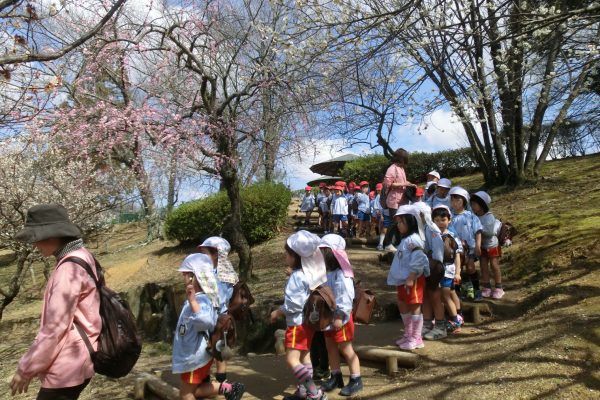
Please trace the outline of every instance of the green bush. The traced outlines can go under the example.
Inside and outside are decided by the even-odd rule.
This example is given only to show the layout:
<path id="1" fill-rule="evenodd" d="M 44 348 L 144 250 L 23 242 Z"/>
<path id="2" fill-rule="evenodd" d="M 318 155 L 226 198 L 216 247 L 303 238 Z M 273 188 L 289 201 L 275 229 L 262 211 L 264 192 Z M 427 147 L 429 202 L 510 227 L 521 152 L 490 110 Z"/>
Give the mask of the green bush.
<path id="1" fill-rule="evenodd" d="M 432 170 L 437 170 L 444 177 L 450 178 L 472 173 L 478 170 L 471 149 L 467 148 L 462 149 L 448 150 L 434 153 L 414 152 L 410 153 L 408 166 L 406 167 L 407 179 L 412 182 L 418 183 L 426 181 L 426 174 Z M 373 189 L 376 182 L 382 182 L 386 171 L 391 162 L 383 155 L 368 155 L 346 163 L 340 174 L 345 181 L 354 181 L 357 183 L 363 180 L 367 180 Z"/>
<path id="2" fill-rule="evenodd" d="M 282 184 L 259 183 L 241 189 L 242 206 L 241 213 L 241 222 L 242 228 L 250 245 L 258 244 L 275 236 L 278 227 L 282 225 L 286 219 L 288 207 L 291 201 L 291 193 L 287 187 Z M 165 235 L 168 239 L 174 239 L 184 242 L 199 242 L 210 236 L 219 235 L 222 231 L 224 221 L 230 211 L 230 203 L 226 192 L 219 192 L 206 198 L 185 203 L 174 210 L 167 218 L 164 225 Z"/>

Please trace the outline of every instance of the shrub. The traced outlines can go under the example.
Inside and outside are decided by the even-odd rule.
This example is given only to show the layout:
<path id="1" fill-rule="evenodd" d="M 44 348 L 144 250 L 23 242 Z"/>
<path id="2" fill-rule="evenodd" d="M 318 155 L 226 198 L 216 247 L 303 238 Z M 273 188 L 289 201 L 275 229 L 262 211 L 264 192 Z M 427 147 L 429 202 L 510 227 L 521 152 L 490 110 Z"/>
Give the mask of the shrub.
<path id="1" fill-rule="evenodd" d="M 241 222 L 242 228 L 250 245 L 258 244 L 275 236 L 278 228 L 285 222 L 289 205 L 291 201 L 291 192 L 282 184 L 259 183 L 241 189 L 242 208 L 241 213 Z M 230 211 L 230 203 L 226 192 L 219 192 L 206 198 L 185 203 L 178 207 L 167 217 L 164 227 L 166 237 L 184 242 L 200 242 L 207 237 L 222 233 L 223 223 Z"/>
<path id="2" fill-rule="evenodd" d="M 411 152 L 409 158 L 409 163 L 406 170 L 408 180 L 416 183 L 425 181 L 427 173 L 433 170 L 437 170 L 444 177 L 450 178 L 472 173 L 478 170 L 472 152 L 470 148 L 462 148 L 464 149 L 448 150 L 433 153 Z M 385 172 L 391 163 L 384 155 L 367 155 L 346 163 L 340 174 L 345 181 L 354 181 L 358 183 L 361 180 L 367 180 L 373 189 L 375 183 L 382 182 Z"/>

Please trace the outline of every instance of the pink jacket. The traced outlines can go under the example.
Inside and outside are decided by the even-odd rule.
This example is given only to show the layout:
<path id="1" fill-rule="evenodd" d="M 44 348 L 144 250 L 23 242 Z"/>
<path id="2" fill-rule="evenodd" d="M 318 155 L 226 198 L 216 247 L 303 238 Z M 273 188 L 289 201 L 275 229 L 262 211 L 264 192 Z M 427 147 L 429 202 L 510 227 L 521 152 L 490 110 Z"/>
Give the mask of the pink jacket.
<path id="1" fill-rule="evenodd" d="M 66 262 L 53 270 L 46 286 L 39 331 L 33 343 L 26 354 L 20 360 L 18 370 L 21 375 L 28 378 L 38 377 L 41 381 L 41 386 L 45 388 L 59 388 L 77 386 L 93 376 L 94 372 L 89 352 L 77 330 L 73 326 L 73 320 L 77 321 L 87 334 L 93 346 L 97 348 L 97 340 L 101 327 L 101 318 L 99 314 L 100 298 L 94 282 L 84 268 L 72 262 Z M 64 257 L 75 256 L 82 258 L 95 268 L 93 257 L 87 249 L 83 248 L 73 251 Z"/>
<path id="2" fill-rule="evenodd" d="M 390 188 L 391 183 L 403 183 L 407 182 L 405 173 L 404 168 L 394 163 L 387 170 L 383 182 L 387 194 L 386 197 L 386 204 L 389 208 L 393 209 L 397 209 L 400 205 L 404 203 L 402 197 L 403 199 L 404 188 Z"/>

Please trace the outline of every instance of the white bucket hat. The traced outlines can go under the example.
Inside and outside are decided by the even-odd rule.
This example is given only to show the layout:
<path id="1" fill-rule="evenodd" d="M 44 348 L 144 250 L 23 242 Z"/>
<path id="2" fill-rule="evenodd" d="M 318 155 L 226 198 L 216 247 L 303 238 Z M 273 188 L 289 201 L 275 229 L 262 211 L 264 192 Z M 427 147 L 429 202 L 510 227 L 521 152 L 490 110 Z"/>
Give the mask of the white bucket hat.
<path id="1" fill-rule="evenodd" d="M 214 307 L 218 307 L 219 305 L 217 282 L 213 270 L 213 263 L 210 257 L 207 255 L 199 253 L 195 253 L 188 256 L 184 259 L 177 271 L 180 272 L 192 272 L 196 278 L 203 291 L 209 298 Z"/>
<path id="2" fill-rule="evenodd" d="M 321 243 L 318 247 L 327 247 L 331 249 L 342 270 L 345 277 L 351 278 L 355 277 L 349 260 L 347 254 L 345 250 L 346 246 L 346 240 L 339 235 L 335 234 L 327 234 L 321 238 Z"/>
<path id="3" fill-rule="evenodd" d="M 473 196 L 476 196 L 483 200 L 488 207 L 489 207 L 492 200 L 488 193 L 487 193 L 484 191 L 479 191 L 475 193 L 474 192 Z"/>
<path id="4" fill-rule="evenodd" d="M 304 230 L 300 230 L 289 237 L 286 242 L 289 247 L 301 257 L 302 268 L 308 280 L 310 289 L 313 290 L 326 282 L 326 268 L 323 255 L 319 249 L 321 239 L 316 235 Z"/>
<path id="5" fill-rule="evenodd" d="M 446 178 L 443 178 L 438 181 L 437 186 L 450 189 L 452 185 L 450 180 Z"/>
<path id="6" fill-rule="evenodd" d="M 200 248 L 205 247 L 216 248 L 218 257 L 217 260 L 217 277 L 219 281 L 232 284 L 236 284 L 239 280 L 237 273 L 228 258 L 228 255 L 231 249 L 231 245 L 225 238 L 214 236 L 206 239 L 201 244 L 196 247 Z"/>
<path id="7" fill-rule="evenodd" d="M 459 186 L 456 186 L 451 189 L 450 188 L 449 194 L 450 196 L 455 195 L 463 197 L 467 202 L 467 204 L 470 200 L 470 197 L 468 192 L 463 188 Z"/>
<path id="8" fill-rule="evenodd" d="M 440 175 L 437 171 L 433 170 L 431 171 L 426 175 L 430 175 L 436 177 L 438 179 L 440 179 Z"/>
<path id="9" fill-rule="evenodd" d="M 423 226 L 423 222 L 420 215 L 421 211 L 419 206 L 411 205 L 404 205 L 399 207 L 394 217 L 401 215 L 411 215 L 415 217 L 418 224 L 419 235 L 423 241 L 425 237 Z"/>

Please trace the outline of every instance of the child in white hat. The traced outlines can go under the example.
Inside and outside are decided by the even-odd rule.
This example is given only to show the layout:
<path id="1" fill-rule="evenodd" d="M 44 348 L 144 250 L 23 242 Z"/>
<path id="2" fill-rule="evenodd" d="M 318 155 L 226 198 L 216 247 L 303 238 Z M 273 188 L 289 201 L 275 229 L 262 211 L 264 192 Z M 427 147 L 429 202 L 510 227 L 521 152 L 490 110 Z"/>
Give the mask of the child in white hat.
<path id="1" fill-rule="evenodd" d="M 504 291 L 502 286 L 502 282 L 500 266 L 501 248 L 498 238 L 499 228 L 494 215 L 490 212 L 489 208 L 491 201 L 491 197 L 483 190 L 471 195 L 471 207 L 473 211 L 479 218 L 482 228 L 482 235 L 480 260 L 481 278 L 483 287 L 482 292 L 482 297 L 486 298 L 491 297 L 495 299 L 501 299 L 504 295 Z M 490 281 L 490 269 L 491 267 L 495 285 L 492 291 Z"/>
<path id="2" fill-rule="evenodd" d="M 479 301 L 482 297 L 480 287 L 479 277 L 475 266 L 475 262 L 478 258 L 477 254 L 480 254 L 482 225 L 478 217 L 470 211 L 466 209 L 470 201 L 470 197 L 467 191 L 459 186 L 455 186 L 449 192 L 451 200 L 451 208 L 452 214 L 451 229 L 455 231 L 462 242 L 464 250 L 464 264 L 470 281 L 463 284 L 466 289 L 466 299 Z"/>
<path id="3" fill-rule="evenodd" d="M 228 241 L 222 237 L 214 236 L 206 239 L 198 246 L 199 252 L 209 256 L 213 264 L 213 270 L 217 282 L 219 303 L 219 314 L 227 313 L 228 309 L 228 305 L 233 293 L 233 287 L 239 280 L 236 272 L 228 257 L 231 247 Z M 216 361 L 217 367 L 215 377 L 218 382 L 225 382 L 227 378 L 226 371 L 226 361 Z"/>
<path id="4" fill-rule="evenodd" d="M 198 253 L 187 256 L 178 270 L 183 276 L 187 297 L 180 314 L 174 338 L 173 346 L 172 373 L 181 374 L 180 393 L 180 398 L 186 400 L 222 395 L 228 400 L 240 400 L 245 390 L 243 383 L 217 382 L 210 382 L 210 370 L 213 360 L 207 349 L 208 338 L 210 333 L 215 327 L 217 316 L 216 310 L 219 304 L 217 283 L 214 274 L 212 261 L 207 255 Z"/>
<path id="5" fill-rule="evenodd" d="M 424 236 L 419 208 L 412 205 L 399 206 L 394 218 L 397 224 L 401 239 L 394 257 L 387 279 L 387 285 L 396 286 L 397 292 L 398 305 L 404 325 L 404 336 L 395 343 L 402 349 L 411 350 L 424 347 L 422 337 L 423 317 L 421 307 L 423 303 L 426 277 L 429 273 L 429 261 L 424 252 Z"/>
<path id="6" fill-rule="evenodd" d="M 325 331 L 326 344 L 331 368 L 331 378 L 321 386 L 324 392 L 328 392 L 340 387 L 340 395 L 350 396 L 359 391 L 363 388 L 360 370 L 360 361 L 353 348 L 352 343 L 354 336 L 354 324 L 352 316 L 352 309 L 355 292 L 352 267 L 345 251 L 346 241 L 340 235 L 330 234 L 324 236 L 321 241 L 320 247 L 324 257 L 327 270 L 327 284 L 332 290 L 335 297 L 337 309 L 335 313 L 334 322 L 330 329 Z M 344 357 L 350 369 L 350 381 L 345 387 L 340 367 L 340 351 Z"/>
<path id="7" fill-rule="evenodd" d="M 323 400 L 327 398 L 320 389 L 318 389 L 313 379 L 313 369 L 309 352 L 314 332 L 303 320 L 303 309 L 311 291 L 326 282 L 326 269 L 323 256 L 318 247 L 321 241 L 319 237 L 307 231 L 302 230 L 287 238 L 285 250 L 287 269 L 289 276 L 284 293 L 284 304 L 279 308 L 273 311 L 270 316 L 270 322 L 275 323 L 279 317 L 285 317 L 287 326 L 285 337 L 286 361 L 298 383 L 296 392 L 292 396 L 288 396 L 284 399 L 316 399 Z"/>
<path id="8" fill-rule="evenodd" d="M 427 202 L 429 206 L 433 209 L 439 205 L 444 205 L 450 208 L 450 198 L 448 194 L 452 184 L 450 180 L 446 178 L 441 178 L 437 183 L 437 187 L 434 195 L 428 198 Z"/>

